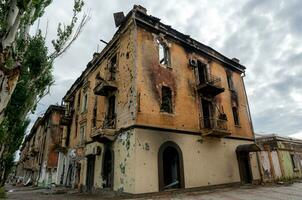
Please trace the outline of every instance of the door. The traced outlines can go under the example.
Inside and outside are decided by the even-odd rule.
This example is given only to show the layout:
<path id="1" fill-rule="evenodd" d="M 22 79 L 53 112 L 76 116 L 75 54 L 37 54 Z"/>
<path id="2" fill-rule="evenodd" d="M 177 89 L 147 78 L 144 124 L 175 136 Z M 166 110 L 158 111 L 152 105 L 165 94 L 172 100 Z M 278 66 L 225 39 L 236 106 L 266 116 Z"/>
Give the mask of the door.
<path id="1" fill-rule="evenodd" d="M 103 188 L 112 188 L 113 186 L 113 154 L 111 150 L 109 149 L 107 149 L 104 154 L 103 167 L 103 172 L 102 170 L 103 176 Z"/>
<path id="2" fill-rule="evenodd" d="M 86 182 L 86 186 L 87 192 L 91 192 L 93 188 L 94 184 L 94 179 L 95 163 L 95 156 L 91 155 L 87 157 L 87 171 Z"/>
<path id="3" fill-rule="evenodd" d="M 109 101 L 108 106 L 109 104 L 108 111 L 108 116 L 109 120 L 112 120 L 115 116 L 115 96 L 111 96 L 109 99 Z"/>
<path id="4" fill-rule="evenodd" d="M 177 144 L 176 144 L 172 142 L 165 142 L 161 147 L 159 151 L 158 165 L 159 167 L 159 190 L 161 191 L 170 189 L 183 188 L 184 188 L 184 180 L 183 163 L 182 154 L 180 149 Z"/>
<path id="5" fill-rule="evenodd" d="M 198 62 L 198 67 L 197 65 L 198 73 L 199 84 L 204 83 L 206 83 L 207 79 L 207 76 L 206 65 L 202 63 L 199 61 Z"/>
<path id="6" fill-rule="evenodd" d="M 244 184 L 247 184 L 252 183 L 252 174 L 251 170 L 250 163 L 249 153 L 247 152 L 237 152 L 237 156 L 238 160 L 240 174 L 241 178 L 241 182 Z"/>
<path id="7" fill-rule="evenodd" d="M 203 128 L 212 128 L 211 125 L 211 102 L 203 99 L 200 101 L 202 101 L 202 105 L 203 121 L 203 126 L 204 124 Z"/>
<path id="8" fill-rule="evenodd" d="M 177 152 L 175 148 L 171 147 L 168 147 L 164 150 L 163 155 L 163 167 L 164 175 L 163 173 L 164 181 L 164 185 L 165 189 L 175 188 L 179 188 L 180 186 L 180 174 L 179 157 Z"/>

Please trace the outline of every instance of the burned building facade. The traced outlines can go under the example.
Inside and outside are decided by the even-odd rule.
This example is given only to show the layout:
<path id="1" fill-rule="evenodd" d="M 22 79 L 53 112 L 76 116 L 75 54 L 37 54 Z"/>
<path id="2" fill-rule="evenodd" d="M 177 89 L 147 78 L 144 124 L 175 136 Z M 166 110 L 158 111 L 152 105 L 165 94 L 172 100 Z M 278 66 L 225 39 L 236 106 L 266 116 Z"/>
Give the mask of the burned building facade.
<path id="1" fill-rule="evenodd" d="M 64 107 L 54 105 L 50 105 L 43 117 L 39 117 L 34 124 L 28 136 L 27 135 L 20 150 L 20 158 L 17 167 L 17 176 L 22 177 L 25 184 L 29 179 L 34 185 L 43 186 L 48 186 L 51 184 L 59 184 L 59 177 L 57 176 L 57 172 L 59 152 L 63 150 L 61 146 L 62 142 L 63 127 L 59 124 L 61 117 L 64 113 Z"/>
<path id="2" fill-rule="evenodd" d="M 68 91 L 64 97 L 66 112 L 60 124 L 64 125 L 63 138 L 63 145 L 67 153 L 62 155 L 60 175 L 64 183 L 88 191 L 104 188 L 131 193 L 142 193 L 162 191 L 167 189 L 200 187 L 212 185 L 238 183 L 252 183 L 258 181 L 260 177 L 255 151 L 254 137 L 243 79 L 245 68 L 237 59 L 229 59 L 213 49 L 183 34 L 160 22 L 158 18 L 146 14 L 146 8 L 135 6 L 125 17 L 119 12 L 116 22 L 118 29 L 114 36 L 101 53 L 95 53 L 85 70 Z"/>

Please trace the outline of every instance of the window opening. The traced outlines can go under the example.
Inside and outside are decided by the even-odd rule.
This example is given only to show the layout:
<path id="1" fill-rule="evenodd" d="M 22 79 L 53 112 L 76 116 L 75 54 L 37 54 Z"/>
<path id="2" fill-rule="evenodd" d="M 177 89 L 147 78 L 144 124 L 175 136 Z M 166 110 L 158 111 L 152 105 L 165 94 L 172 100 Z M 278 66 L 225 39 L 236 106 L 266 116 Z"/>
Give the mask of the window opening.
<path id="1" fill-rule="evenodd" d="M 172 92 L 170 88 L 165 86 L 162 86 L 162 98 L 161 109 L 159 109 L 163 112 L 172 113 Z"/>

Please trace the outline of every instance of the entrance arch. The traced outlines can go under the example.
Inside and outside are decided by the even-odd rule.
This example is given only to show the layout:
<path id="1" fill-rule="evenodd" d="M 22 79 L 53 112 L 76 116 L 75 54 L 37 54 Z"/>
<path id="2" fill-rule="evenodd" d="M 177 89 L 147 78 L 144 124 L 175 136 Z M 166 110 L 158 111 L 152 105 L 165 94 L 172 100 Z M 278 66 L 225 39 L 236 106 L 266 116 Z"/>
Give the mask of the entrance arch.
<path id="1" fill-rule="evenodd" d="M 169 189 L 182 188 L 184 188 L 185 184 L 184 181 L 184 177 L 183 158 L 181 150 L 177 144 L 173 142 L 169 141 L 161 145 L 161 146 L 158 153 L 158 161 L 159 183 L 159 190 L 161 191 Z"/>

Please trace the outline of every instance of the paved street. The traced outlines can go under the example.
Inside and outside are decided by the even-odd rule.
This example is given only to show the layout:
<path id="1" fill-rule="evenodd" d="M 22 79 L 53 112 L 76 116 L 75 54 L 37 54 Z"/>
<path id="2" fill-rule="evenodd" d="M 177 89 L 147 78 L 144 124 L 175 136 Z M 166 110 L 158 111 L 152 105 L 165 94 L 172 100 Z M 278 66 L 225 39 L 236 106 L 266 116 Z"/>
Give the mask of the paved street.
<path id="1" fill-rule="evenodd" d="M 106 197 L 99 194 L 98 195 L 78 194 L 46 194 L 48 190 L 42 189 L 15 187 L 10 187 L 7 189 L 11 189 L 14 191 L 8 193 L 8 199 L 17 199 L 34 200 L 39 199 L 44 200 L 53 200 L 51 199 L 59 200 L 72 199 L 79 200 L 83 199 L 87 200 L 98 199 L 136 199 L 163 199 L 161 200 L 170 199 L 183 199 L 196 200 L 194 199 L 203 200 L 302 200 L 302 183 L 293 183 L 295 184 L 284 186 L 282 185 L 249 187 L 245 186 L 238 188 L 231 188 L 219 189 L 203 191 L 198 191 L 181 193 L 163 194 L 142 196 L 132 197 L 127 196 L 117 197 L 113 197 L 107 194 Z"/>

